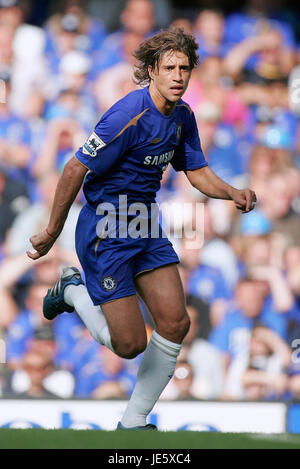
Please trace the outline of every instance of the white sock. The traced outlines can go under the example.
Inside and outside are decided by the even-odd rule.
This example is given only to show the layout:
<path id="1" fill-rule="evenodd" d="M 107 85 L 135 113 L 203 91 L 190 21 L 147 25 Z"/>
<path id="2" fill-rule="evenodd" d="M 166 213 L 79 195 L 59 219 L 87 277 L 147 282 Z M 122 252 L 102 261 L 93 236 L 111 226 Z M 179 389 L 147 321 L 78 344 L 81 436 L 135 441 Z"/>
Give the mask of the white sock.
<path id="1" fill-rule="evenodd" d="M 69 305 L 75 308 L 76 311 L 96 341 L 106 346 L 114 352 L 111 342 L 111 338 L 106 319 L 100 307 L 93 304 L 86 288 L 84 285 L 68 285 L 64 291 L 64 301 Z"/>
<path id="2" fill-rule="evenodd" d="M 154 406 L 166 386 L 173 375 L 176 364 L 177 357 L 181 348 L 181 344 L 176 344 L 162 337 L 154 330 L 143 356 L 138 372 L 136 385 L 133 392 L 121 421 L 122 425 L 128 428 L 138 426 L 146 426 L 146 418 Z"/>

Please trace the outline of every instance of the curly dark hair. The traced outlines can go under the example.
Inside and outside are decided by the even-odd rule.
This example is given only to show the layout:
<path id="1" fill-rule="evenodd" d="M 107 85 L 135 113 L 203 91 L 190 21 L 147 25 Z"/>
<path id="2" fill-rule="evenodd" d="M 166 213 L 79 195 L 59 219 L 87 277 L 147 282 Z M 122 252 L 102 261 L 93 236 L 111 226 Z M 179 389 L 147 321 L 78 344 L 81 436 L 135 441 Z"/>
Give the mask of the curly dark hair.
<path id="1" fill-rule="evenodd" d="M 198 64 L 199 58 L 196 52 L 199 47 L 194 37 L 186 32 L 181 28 L 178 28 L 160 32 L 142 42 L 140 46 L 132 55 L 138 60 L 138 62 L 135 67 L 134 77 L 136 83 L 142 86 L 145 86 L 150 83 L 150 77 L 148 71 L 148 67 L 150 66 L 154 69 L 156 65 L 158 66 L 163 55 L 168 51 L 178 51 L 183 53 L 188 57 L 191 70 Z"/>

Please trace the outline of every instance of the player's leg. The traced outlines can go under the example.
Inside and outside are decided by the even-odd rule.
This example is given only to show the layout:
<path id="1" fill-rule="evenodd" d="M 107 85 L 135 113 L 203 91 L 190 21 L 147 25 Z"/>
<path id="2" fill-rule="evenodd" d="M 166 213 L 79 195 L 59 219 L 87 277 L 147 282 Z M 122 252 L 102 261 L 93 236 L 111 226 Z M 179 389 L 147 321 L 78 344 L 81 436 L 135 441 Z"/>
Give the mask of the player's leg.
<path id="1" fill-rule="evenodd" d="M 185 306 L 185 299 L 182 285 L 177 266 L 176 264 L 171 264 L 156 269 L 147 273 L 143 273 L 136 278 L 136 287 L 137 291 L 147 306 L 153 317 L 156 327 L 155 329 L 157 333 L 169 341 L 181 344 L 189 329 L 190 321 Z"/>
<path id="2" fill-rule="evenodd" d="M 144 350 L 147 343 L 145 326 L 136 295 L 133 295 L 109 301 L 103 305 L 103 308 L 94 305 L 84 284 L 81 278 L 80 272 L 76 268 L 70 267 L 64 270 L 60 279 L 51 290 L 49 290 L 44 301 L 44 314 L 47 319 L 53 319 L 59 314 L 65 311 L 71 312 L 75 309 L 95 340 L 106 346 L 123 358 L 133 358 Z"/>
<path id="3" fill-rule="evenodd" d="M 190 322 L 185 307 L 185 301 L 181 282 L 176 265 L 172 264 L 141 275 L 136 279 L 136 286 L 137 290 L 151 312 L 157 328 L 153 333 L 142 358 L 135 387 L 121 422 L 125 428 L 129 428 L 146 425 L 146 418 L 154 406 L 159 397 L 172 376 L 176 365 L 177 357 L 180 351 L 182 341 L 188 331 Z"/>
<path id="4" fill-rule="evenodd" d="M 95 340 L 113 350 L 110 335 L 105 317 L 100 307 L 94 305 L 85 286 L 78 269 L 74 267 L 63 268 L 63 272 L 60 278 L 53 288 L 49 290 L 44 300 L 43 309 L 43 315 L 49 320 L 53 320 L 57 315 L 66 311 L 71 312 L 76 311 L 88 329 Z"/>
<path id="5" fill-rule="evenodd" d="M 124 358 L 134 358 L 145 350 L 147 343 L 147 338 L 144 320 L 135 294 L 130 296 L 117 299 L 102 304 L 102 309 L 107 321 L 108 326 L 110 333 L 112 346 L 116 354 Z"/>
<path id="6" fill-rule="evenodd" d="M 100 306 L 95 306 L 92 301 L 85 285 L 73 286 L 75 285 L 70 285 L 65 288 L 64 295 L 64 301 L 69 305 L 73 307 L 95 340 L 101 344 L 106 346 L 114 352 L 114 349 L 111 342 L 111 338 L 106 319 Z"/>
<path id="7" fill-rule="evenodd" d="M 121 298 L 110 301 L 101 306 L 94 306 L 85 286 L 81 285 L 77 286 L 70 285 L 65 290 L 64 298 L 69 305 L 73 306 L 95 339 L 112 350 L 116 354 L 123 358 L 133 358 L 145 350 L 147 343 L 147 339 L 144 321 L 141 313 L 136 295 Z"/>

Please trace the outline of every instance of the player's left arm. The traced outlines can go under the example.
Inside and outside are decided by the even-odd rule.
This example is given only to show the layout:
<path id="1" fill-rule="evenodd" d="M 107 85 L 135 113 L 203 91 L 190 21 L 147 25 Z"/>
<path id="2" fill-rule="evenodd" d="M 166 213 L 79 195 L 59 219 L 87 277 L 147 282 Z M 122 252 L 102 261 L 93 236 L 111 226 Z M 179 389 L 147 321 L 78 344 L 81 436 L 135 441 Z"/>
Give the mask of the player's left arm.
<path id="1" fill-rule="evenodd" d="M 237 208 L 245 213 L 249 212 L 255 207 L 256 199 L 255 192 L 250 189 L 239 190 L 231 186 L 217 176 L 207 165 L 201 168 L 193 170 L 187 170 L 186 173 L 188 179 L 191 185 L 209 197 L 234 201 Z"/>

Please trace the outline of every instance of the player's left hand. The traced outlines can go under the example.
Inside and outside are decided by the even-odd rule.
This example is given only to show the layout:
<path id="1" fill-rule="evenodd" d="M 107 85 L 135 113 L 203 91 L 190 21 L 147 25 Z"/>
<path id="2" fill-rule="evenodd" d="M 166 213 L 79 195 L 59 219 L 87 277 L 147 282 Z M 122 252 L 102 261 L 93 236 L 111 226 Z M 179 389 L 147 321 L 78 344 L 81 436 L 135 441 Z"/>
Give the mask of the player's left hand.
<path id="1" fill-rule="evenodd" d="M 47 233 L 47 230 L 45 230 L 40 233 L 35 235 L 30 238 L 30 241 L 32 245 L 36 252 L 33 253 L 29 251 L 27 251 L 27 256 L 32 259 L 35 260 L 39 259 L 41 257 L 45 256 L 49 251 L 57 239 L 51 236 Z"/>
<path id="2" fill-rule="evenodd" d="M 248 189 L 239 190 L 235 190 L 233 197 L 232 197 L 237 209 L 242 211 L 243 213 L 247 213 L 254 209 L 256 204 L 257 199 L 256 196 L 255 192 L 250 189 L 246 188 Z"/>

